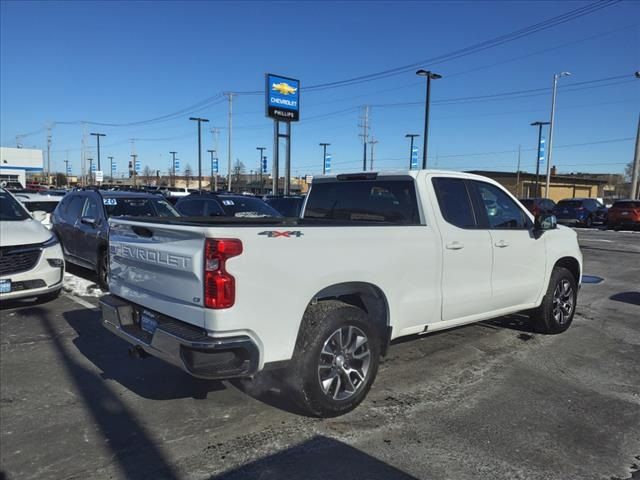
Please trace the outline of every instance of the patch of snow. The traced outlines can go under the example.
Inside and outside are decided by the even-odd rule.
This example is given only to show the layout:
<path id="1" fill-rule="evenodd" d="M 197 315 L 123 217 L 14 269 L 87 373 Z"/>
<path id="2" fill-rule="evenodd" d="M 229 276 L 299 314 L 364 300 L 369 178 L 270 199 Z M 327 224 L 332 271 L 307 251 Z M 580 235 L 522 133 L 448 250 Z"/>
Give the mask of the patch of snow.
<path id="1" fill-rule="evenodd" d="M 98 286 L 96 283 L 77 276 L 65 271 L 63 287 L 63 290 L 74 295 L 84 297 L 102 297 L 105 293 Z"/>

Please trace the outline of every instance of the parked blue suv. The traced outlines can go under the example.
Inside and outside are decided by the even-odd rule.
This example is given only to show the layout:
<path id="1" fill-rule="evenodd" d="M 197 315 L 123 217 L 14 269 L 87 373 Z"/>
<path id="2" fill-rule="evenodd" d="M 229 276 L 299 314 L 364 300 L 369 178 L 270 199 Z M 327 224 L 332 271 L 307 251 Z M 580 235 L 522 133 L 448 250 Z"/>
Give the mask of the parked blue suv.
<path id="1" fill-rule="evenodd" d="M 596 224 L 605 224 L 607 220 L 607 210 L 605 206 L 596 199 L 590 198 L 574 198 L 562 200 L 556 205 L 554 212 L 558 222 L 565 225 L 590 227 Z"/>
<path id="2" fill-rule="evenodd" d="M 99 286 L 103 289 L 107 289 L 108 259 L 108 218 L 118 216 L 137 216 L 174 217 L 180 215 L 162 195 L 121 191 L 105 191 L 93 189 L 71 191 L 62 199 L 52 214 L 51 218 L 52 228 L 59 238 L 65 258 L 67 261 L 95 271 L 98 275 Z"/>

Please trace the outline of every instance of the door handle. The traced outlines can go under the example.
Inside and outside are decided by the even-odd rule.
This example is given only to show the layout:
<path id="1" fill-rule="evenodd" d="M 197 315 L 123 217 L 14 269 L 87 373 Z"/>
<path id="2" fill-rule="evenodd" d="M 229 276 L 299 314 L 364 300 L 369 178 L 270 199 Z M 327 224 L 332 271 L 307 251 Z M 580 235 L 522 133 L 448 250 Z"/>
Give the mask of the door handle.
<path id="1" fill-rule="evenodd" d="M 450 250 L 459 250 L 465 247 L 464 246 L 462 243 L 455 241 L 447 244 L 446 243 L 446 248 Z"/>
<path id="2" fill-rule="evenodd" d="M 500 248 L 504 248 L 509 246 L 509 243 L 503 240 L 501 240 L 495 243 L 496 248 L 497 247 Z"/>

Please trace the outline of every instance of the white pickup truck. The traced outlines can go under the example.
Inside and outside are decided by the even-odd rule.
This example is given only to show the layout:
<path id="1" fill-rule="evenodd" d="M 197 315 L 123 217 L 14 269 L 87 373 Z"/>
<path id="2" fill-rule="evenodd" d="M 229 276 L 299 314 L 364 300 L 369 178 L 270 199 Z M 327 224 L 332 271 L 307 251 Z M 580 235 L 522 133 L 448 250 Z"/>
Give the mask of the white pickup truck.
<path id="1" fill-rule="evenodd" d="M 359 173 L 315 178 L 300 218 L 174 218 L 119 218 L 110 220 L 110 294 L 100 299 L 104 325 L 133 345 L 132 352 L 155 355 L 201 378 L 253 377 L 263 370 L 279 366 L 296 401 L 312 416 L 336 416 L 353 409 L 362 401 L 374 381 L 380 360 L 391 340 L 408 335 L 422 334 L 526 310 L 538 332 L 563 333 L 573 320 L 582 270 L 582 257 L 574 230 L 557 225 L 552 214 L 534 218 L 506 189 L 490 179 L 465 173 L 425 170 L 396 173 Z"/>

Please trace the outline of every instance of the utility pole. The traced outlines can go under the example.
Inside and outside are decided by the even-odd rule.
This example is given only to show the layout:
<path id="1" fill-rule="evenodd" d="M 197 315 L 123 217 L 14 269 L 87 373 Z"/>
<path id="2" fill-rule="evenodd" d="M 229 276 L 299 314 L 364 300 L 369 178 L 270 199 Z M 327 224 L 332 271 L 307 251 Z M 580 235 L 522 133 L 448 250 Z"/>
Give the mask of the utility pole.
<path id="1" fill-rule="evenodd" d="M 323 147 L 323 151 L 322 168 L 323 175 L 327 174 L 326 173 L 326 156 L 327 146 L 330 146 L 330 143 L 319 143 L 320 146 Z"/>
<path id="2" fill-rule="evenodd" d="M 545 196 L 549 198 L 550 181 L 552 156 L 553 141 L 554 123 L 556 99 L 558 78 L 570 76 L 571 72 L 562 72 L 554 75 L 553 84 L 552 99 L 551 112 L 549 126 L 549 139 L 547 159 L 546 182 L 546 187 Z"/>
<path id="3" fill-rule="evenodd" d="M 263 188 L 263 160 L 264 156 L 263 153 L 265 149 L 266 151 L 266 147 L 256 147 L 256 149 L 260 152 L 259 159 L 259 170 L 260 194 L 264 193 L 263 192 L 262 190 Z"/>
<path id="4" fill-rule="evenodd" d="M 227 185 L 227 190 L 231 192 L 232 164 L 232 121 L 233 93 L 229 92 L 225 94 L 228 98 L 228 162 Z"/>
<path id="5" fill-rule="evenodd" d="M 110 161 L 110 180 L 112 184 L 113 182 L 113 156 L 109 156 L 108 158 Z"/>
<path id="6" fill-rule="evenodd" d="M 374 159 L 374 148 L 375 144 L 379 143 L 378 140 L 375 140 L 372 135 L 372 137 L 371 141 L 369 141 L 370 146 L 371 144 L 370 163 L 370 171 L 373 171 Z"/>
<path id="7" fill-rule="evenodd" d="M 364 104 L 364 111 L 362 119 L 362 123 L 359 127 L 363 128 L 363 133 L 359 135 L 363 138 L 363 171 L 366 171 L 367 161 L 367 153 L 368 133 L 369 127 L 370 129 L 369 122 L 369 106 Z"/>
<path id="8" fill-rule="evenodd" d="M 538 197 L 541 196 L 539 184 L 539 174 L 541 155 L 542 126 L 550 125 L 550 122 L 543 122 L 537 121 L 530 124 L 532 126 L 538 126 L 538 141 L 537 145 L 536 166 L 535 189 L 534 197 Z M 548 190 L 549 188 L 547 184 L 547 190 L 545 196 L 548 197 Z"/>
<path id="9" fill-rule="evenodd" d="M 201 146 L 201 123 L 205 122 L 209 122 L 209 120 L 204 118 L 196 117 L 190 117 L 189 120 L 197 122 L 198 130 L 198 190 L 202 190 L 202 166 L 201 155 L 202 151 Z"/>
<path id="10" fill-rule="evenodd" d="M 66 153 L 64 164 L 65 162 L 65 175 L 67 186 L 69 185 L 69 165 L 68 167 L 69 162 L 68 155 L 68 150 Z"/>
<path id="11" fill-rule="evenodd" d="M 516 197 L 520 197 L 519 196 L 520 172 L 521 158 L 521 145 L 519 145 L 518 150 L 517 172 L 516 175 Z"/>
<path id="12" fill-rule="evenodd" d="M 430 109 L 430 90 L 431 80 L 435 80 L 443 77 L 439 74 L 421 69 L 416 72 L 417 75 L 426 77 L 426 90 L 425 113 L 425 118 L 423 140 L 423 154 L 422 169 L 427 169 L 427 159 L 429 127 Z"/>
<path id="13" fill-rule="evenodd" d="M 172 156 L 171 176 L 171 186 L 175 186 L 175 180 L 176 182 L 175 175 L 175 165 L 176 159 L 175 157 L 177 153 L 176 151 L 173 151 L 169 152 Z"/>
<path id="14" fill-rule="evenodd" d="M 406 133 L 405 138 L 410 138 L 410 142 L 409 163 L 409 170 L 413 169 L 412 168 L 413 153 L 414 143 L 414 138 L 421 136 L 418 134 L 407 134 Z"/>
<path id="15" fill-rule="evenodd" d="M 639 114 L 637 133 L 635 145 L 635 150 L 634 161 L 632 167 L 631 192 L 631 198 L 635 200 L 639 198 L 640 195 L 638 182 L 639 184 L 640 156 L 640 116 Z M 637 71 L 636 75 L 640 78 L 640 75 Z"/>
<path id="16" fill-rule="evenodd" d="M 47 175 L 46 180 L 47 186 L 50 182 L 51 168 L 50 162 L 51 146 L 52 141 L 51 130 L 51 126 L 48 126 L 47 129 Z"/>
<path id="17" fill-rule="evenodd" d="M 100 133 L 90 133 L 90 135 L 95 136 L 96 136 L 97 142 L 97 170 L 101 170 L 100 151 L 100 137 L 103 137 L 107 135 Z"/>

